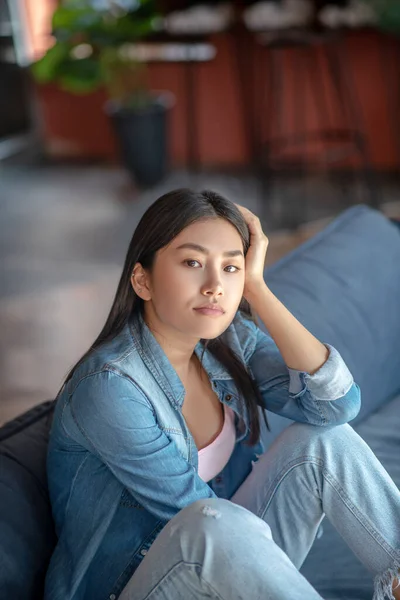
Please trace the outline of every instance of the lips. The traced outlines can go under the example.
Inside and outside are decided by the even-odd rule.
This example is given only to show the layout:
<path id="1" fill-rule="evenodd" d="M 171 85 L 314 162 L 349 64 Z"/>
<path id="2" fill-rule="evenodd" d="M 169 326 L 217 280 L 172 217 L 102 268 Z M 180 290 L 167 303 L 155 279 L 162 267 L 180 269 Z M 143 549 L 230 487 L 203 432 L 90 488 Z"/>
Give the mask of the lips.
<path id="1" fill-rule="evenodd" d="M 197 310 L 205 309 L 210 310 L 214 310 L 217 312 L 221 312 L 221 313 L 225 312 L 223 308 L 217 304 L 203 304 L 200 306 L 198 306 L 194 309 Z"/>
<path id="2" fill-rule="evenodd" d="M 209 314 L 224 314 L 225 311 L 219 306 L 207 304 L 199 307 L 196 307 L 194 310 L 203 312 Z"/>

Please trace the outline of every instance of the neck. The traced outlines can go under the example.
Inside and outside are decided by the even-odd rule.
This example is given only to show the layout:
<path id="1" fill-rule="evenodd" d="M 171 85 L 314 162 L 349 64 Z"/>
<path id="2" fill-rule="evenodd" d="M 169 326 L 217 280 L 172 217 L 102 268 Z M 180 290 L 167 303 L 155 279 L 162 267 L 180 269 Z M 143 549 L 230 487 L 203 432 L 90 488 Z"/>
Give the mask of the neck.
<path id="1" fill-rule="evenodd" d="M 180 335 L 175 331 L 171 332 L 153 313 L 153 311 L 145 311 L 143 319 L 153 335 L 163 350 L 171 364 L 181 379 L 184 378 L 185 380 L 199 368 L 199 362 L 194 351 L 199 339 L 194 340 Z"/>

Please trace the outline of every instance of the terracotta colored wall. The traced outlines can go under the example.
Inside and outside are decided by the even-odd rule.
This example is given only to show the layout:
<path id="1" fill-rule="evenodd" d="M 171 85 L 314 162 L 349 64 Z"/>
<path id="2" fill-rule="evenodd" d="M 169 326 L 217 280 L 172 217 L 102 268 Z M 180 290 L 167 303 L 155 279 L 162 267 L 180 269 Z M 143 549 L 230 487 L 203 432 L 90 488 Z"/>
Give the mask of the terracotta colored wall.
<path id="1" fill-rule="evenodd" d="M 240 40 L 246 75 L 250 76 L 250 65 L 257 65 L 254 71 L 258 109 L 247 100 L 244 106 L 242 100 L 243 86 L 240 81 L 234 41 L 230 35 L 218 35 L 213 41 L 217 48 L 217 56 L 213 61 L 195 66 L 198 104 L 197 119 L 201 160 L 204 165 L 246 164 L 250 159 L 250 149 L 246 133 L 246 119 L 252 115 L 258 128 L 263 120 L 276 119 L 267 101 L 262 100 L 262 85 L 267 79 L 267 63 L 264 50 L 256 49 L 250 37 Z M 388 111 L 390 95 L 397 94 L 396 102 L 400 104 L 399 79 L 396 69 L 400 55 L 400 43 L 373 32 L 348 33 L 343 49 L 347 73 L 354 84 L 360 103 L 360 114 L 370 146 L 373 164 L 379 169 L 396 169 L 399 163 L 396 129 L 399 110 Z M 88 97 L 73 97 L 49 87 L 39 90 L 47 142 L 51 151 L 56 154 L 116 159 L 116 152 L 111 129 L 102 112 L 103 94 L 98 93 Z M 186 98 L 184 80 L 184 66 L 175 64 L 154 65 L 150 66 L 150 79 L 153 89 L 169 89 L 176 95 L 176 104 L 170 115 L 170 145 L 172 161 L 176 166 L 186 161 Z M 306 113 L 308 126 L 315 124 L 317 111 L 301 68 L 290 71 L 290 56 L 286 55 L 284 74 L 289 87 L 285 102 L 283 119 L 286 129 L 290 131 L 290 117 L 295 107 L 299 107 L 299 89 L 306 93 Z M 332 104 L 334 93 L 328 85 L 327 70 L 325 70 L 326 93 Z M 335 125 L 344 125 L 337 119 Z M 342 161 L 338 166 L 350 164 Z"/>
<path id="2" fill-rule="evenodd" d="M 400 168 L 400 124 L 399 120 L 400 110 L 400 80 L 398 67 L 400 58 L 400 40 L 396 40 L 372 33 L 368 35 L 349 36 L 348 43 L 348 50 L 362 108 L 362 117 L 370 146 L 373 164 L 381 168 Z"/>

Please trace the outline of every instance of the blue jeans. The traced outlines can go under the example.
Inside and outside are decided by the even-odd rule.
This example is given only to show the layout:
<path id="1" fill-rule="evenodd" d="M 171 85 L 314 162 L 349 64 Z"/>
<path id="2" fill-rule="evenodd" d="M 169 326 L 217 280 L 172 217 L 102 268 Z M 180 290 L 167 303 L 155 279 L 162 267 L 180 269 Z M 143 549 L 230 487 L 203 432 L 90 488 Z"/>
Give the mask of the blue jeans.
<path id="1" fill-rule="evenodd" d="M 349 424 L 324 428 L 295 422 L 281 433 L 270 448 L 253 465 L 252 471 L 231 499 L 210 499 L 197 501 L 180 511 L 162 530 L 120 596 L 119 600 L 197 600 L 205 598 L 230 600 L 322 600 L 320 596 L 299 571 L 314 541 L 321 522 L 325 514 L 356 555 L 375 577 L 374 600 L 392 598 L 391 588 L 393 580 L 400 567 L 400 492 L 370 448 Z"/>

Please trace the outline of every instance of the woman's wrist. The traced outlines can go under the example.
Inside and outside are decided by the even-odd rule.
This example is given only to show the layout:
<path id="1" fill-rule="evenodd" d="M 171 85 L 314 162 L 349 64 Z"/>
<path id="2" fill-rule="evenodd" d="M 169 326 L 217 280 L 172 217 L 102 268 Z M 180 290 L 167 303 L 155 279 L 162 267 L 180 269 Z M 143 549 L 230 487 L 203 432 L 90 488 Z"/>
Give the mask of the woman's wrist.
<path id="1" fill-rule="evenodd" d="M 244 292 L 244 297 L 249 303 L 252 307 L 255 312 L 258 312 L 257 307 L 266 300 L 268 301 L 268 295 L 273 296 L 272 292 L 264 281 L 258 281 L 254 283 L 246 285 Z"/>

